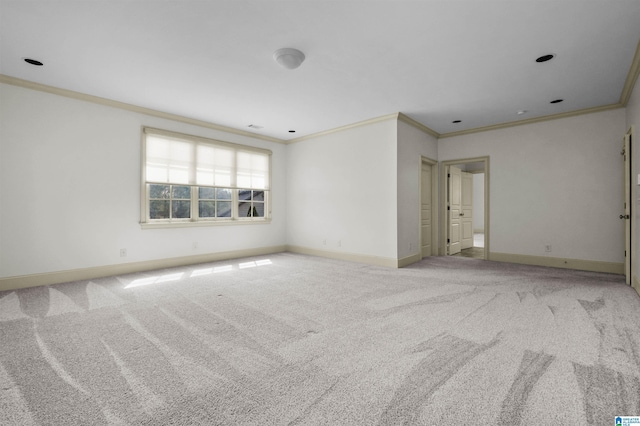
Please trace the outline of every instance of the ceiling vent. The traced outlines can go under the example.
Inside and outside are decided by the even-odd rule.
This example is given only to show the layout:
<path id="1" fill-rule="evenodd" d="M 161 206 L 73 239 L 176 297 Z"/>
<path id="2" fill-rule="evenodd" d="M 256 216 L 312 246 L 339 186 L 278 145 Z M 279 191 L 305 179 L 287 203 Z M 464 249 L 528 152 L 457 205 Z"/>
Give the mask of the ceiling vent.
<path id="1" fill-rule="evenodd" d="M 548 54 L 538 57 L 536 60 L 536 62 L 540 63 L 549 61 L 555 57 L 555 54 Z"/>
<path id="2" fill-rule="evenodd" d="M 24 61 L 32 65 L 39 66 L 43 66 L 43 63 L 37 60 L 29 58 L 24 58 Z"/>

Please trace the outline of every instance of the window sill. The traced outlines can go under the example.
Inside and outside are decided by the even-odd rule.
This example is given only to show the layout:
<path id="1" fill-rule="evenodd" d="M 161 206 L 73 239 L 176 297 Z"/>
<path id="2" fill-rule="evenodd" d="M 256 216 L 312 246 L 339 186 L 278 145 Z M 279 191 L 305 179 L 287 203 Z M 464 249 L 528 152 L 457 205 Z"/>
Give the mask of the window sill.
<path id="1" fill-rule="evenodd" d="M 258 225 L 271 223 L 271 218 L 266 218 L 262 220 L 227 220 L 205 221 L 199 221 L 191 222 L 187 221 L 183 222 L 140 222 L 141 229 L 151 229 L 174 228 L 203 227 L 228 226 L 247 225 Z"/>

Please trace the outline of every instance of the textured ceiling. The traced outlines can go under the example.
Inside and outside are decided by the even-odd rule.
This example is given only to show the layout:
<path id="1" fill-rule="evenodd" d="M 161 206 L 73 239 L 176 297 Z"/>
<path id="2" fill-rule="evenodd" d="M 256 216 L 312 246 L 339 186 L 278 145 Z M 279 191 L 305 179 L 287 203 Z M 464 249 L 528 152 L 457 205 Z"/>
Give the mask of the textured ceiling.
<path id="1" fill-rule="evenodd" d="M 248 1 L 152 1 L 120 0 L 66 1 L 0 0 L 0 74 L 162 111 L 286 140 L 397 112 L 401 112 L 440 134 L 618 103 L 640 38 L 640 1 L 533 0 L 357 1 L 344 0 Z M 290 46 L 304 51 L 307 59 L 296 71 L 280 68 L 272 58 L 273 50 Z M 557 56 L 550 62 L 536 63 L 534 59 L 550 52 Z M 23 57 L 38 59 L 46 65 L 37 68 L 24 62 Z M 264 127 L 258 130 L 248 128 L 249 123 Z M 549 104 L 560 97 L 565 102 Z M 519 116 L 517 110 L 529 111 Z"/>

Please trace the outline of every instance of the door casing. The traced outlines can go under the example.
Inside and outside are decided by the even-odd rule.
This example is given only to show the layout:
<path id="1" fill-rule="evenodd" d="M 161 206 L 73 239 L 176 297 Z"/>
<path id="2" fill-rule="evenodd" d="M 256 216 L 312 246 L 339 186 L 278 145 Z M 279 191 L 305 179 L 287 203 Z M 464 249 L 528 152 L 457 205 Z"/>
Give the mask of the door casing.
<path id="1" fill-rule="evenodd" d="M 431 255 L 436 255 L 438 252 L 438 199 L 438 162 L 427 157 L 421 156 L 420 161 L 420 171 L 419 192 L 420 196 L 419 211 L 419 225 L 418 230 L 420 249 L 420 257 L 424 258 L 422 243 L 424 237 L 430 239 L 431 251 Z M 423 236 L 423 204 L 422 200 L 423 192 L 422 188 L 423 184 L 422 174 L 423 172 L 423 165 L 428 165 L 431 169 L 431 173 L 430 180 L 431 184 L 430 193 L 430 208 L 431 210 L 430 215 L 431 235 L 427 236 Z"/>
<path id="2" fill-rule="evenodd" d="M 463 172 L 461 182 L 461 208 L 462 212 L 461 225 L 461 249 L 465 249 L 473 247 L 474 241 L 473 212 L 473 173 Z"/>
<path id="3" fill-rule="evenodd" d="M 632 166 L 633 150 L 632 144 L 633 140 L 633 127 L 631 127 L 624 136 L 622 154 L 624 158 L 624 170 L 623 174 L 624 178 L 624 193 L 623 214 L 621 217 L 625 222 L 625 280 L 627 284 L 632 285 L 634 280 L 633 277 L 633 269 L 634 265 L 633 258 L 634 251 L 633 249 L 635 225 L 633 206 L 633 199 L 632 192 L 634 187 L 633 182 L 633 170 Z"/>

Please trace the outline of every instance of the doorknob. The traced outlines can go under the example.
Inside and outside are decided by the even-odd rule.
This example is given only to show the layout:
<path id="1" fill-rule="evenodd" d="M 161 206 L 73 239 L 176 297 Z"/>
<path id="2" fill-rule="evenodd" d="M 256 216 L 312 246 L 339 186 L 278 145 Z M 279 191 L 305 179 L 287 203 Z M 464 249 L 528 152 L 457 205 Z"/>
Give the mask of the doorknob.
<path id="1" fill-rule="evenodd" d="M 619 218 L 622 219 L 628 219 L 631 217 L 628 215 L 620 215 Z"/>
<path id="2" fill-rule="evenodd" d="M 464 212 L 462 212 L 458 215 L 460 216 L 464 216 Z"/>

